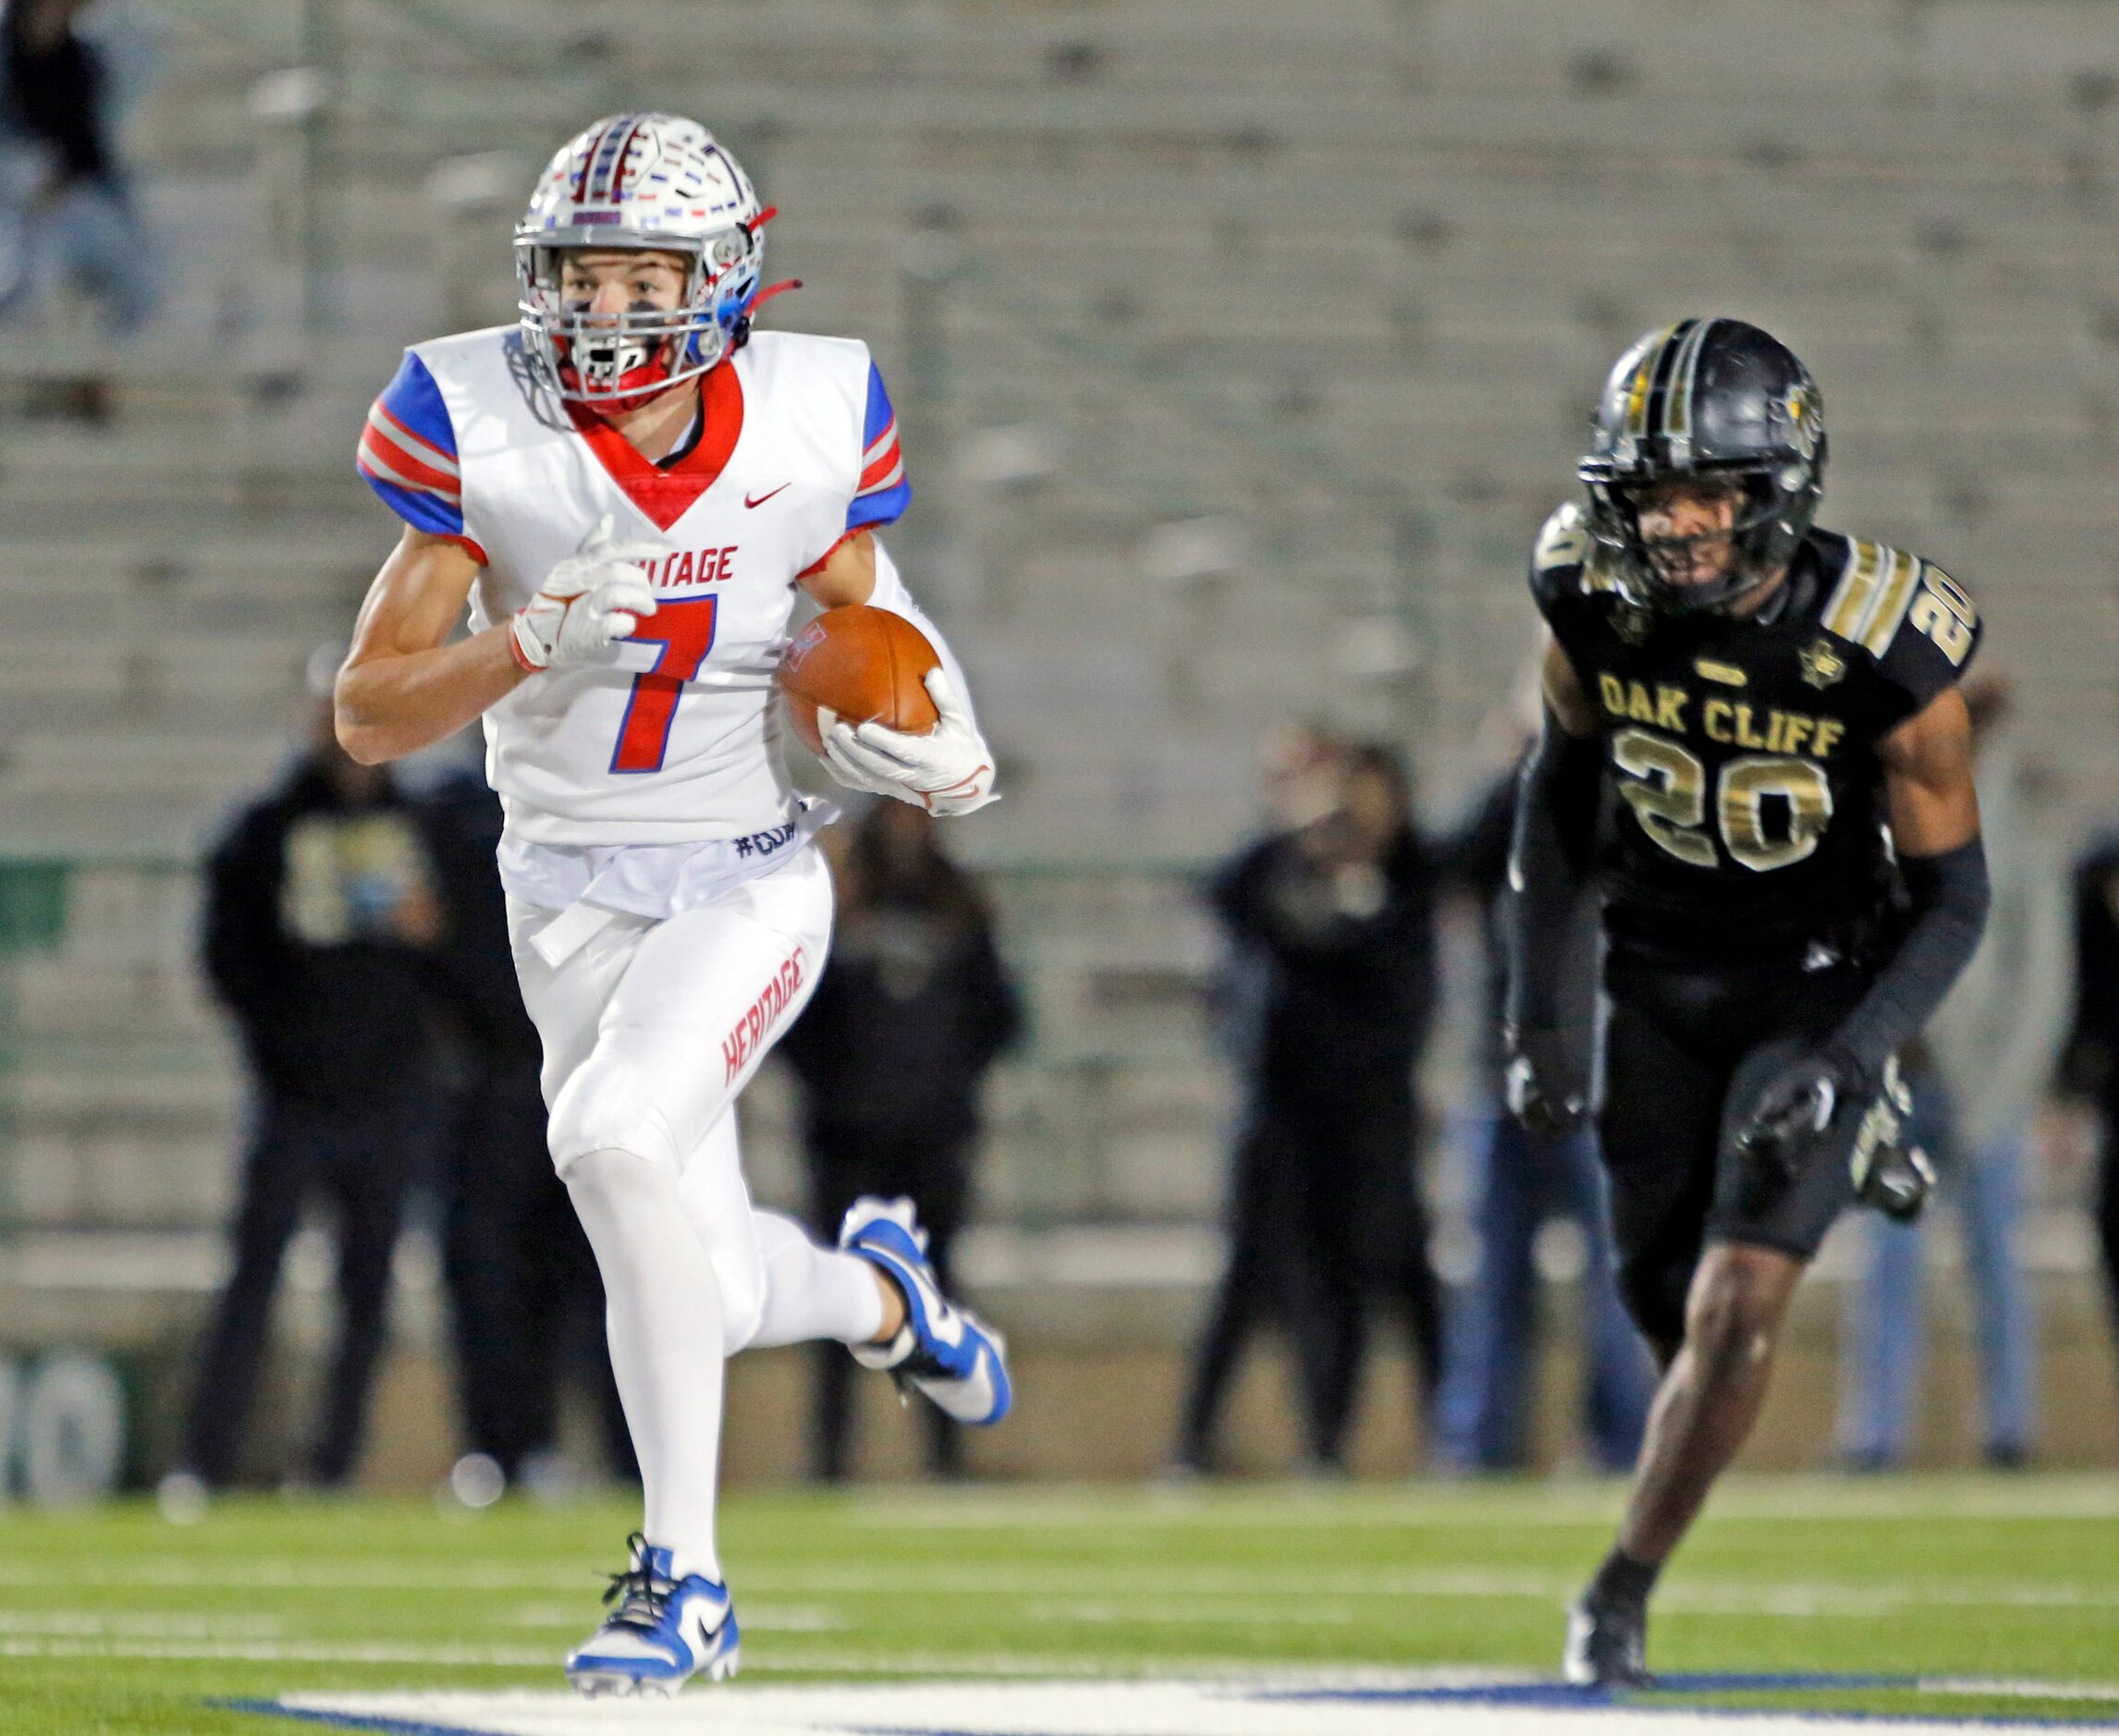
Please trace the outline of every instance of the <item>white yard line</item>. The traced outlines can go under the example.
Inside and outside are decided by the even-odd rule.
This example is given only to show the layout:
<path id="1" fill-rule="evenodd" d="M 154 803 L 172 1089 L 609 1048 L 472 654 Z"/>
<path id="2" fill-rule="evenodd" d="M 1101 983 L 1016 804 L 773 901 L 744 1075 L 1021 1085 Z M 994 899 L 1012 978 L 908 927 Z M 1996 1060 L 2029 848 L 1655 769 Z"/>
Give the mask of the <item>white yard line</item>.
<path id="1" fill-rule="evenodd" d="M 1231 1587 L 1224 1571 L 1051 1563 L 1034 1567 L 838 1568 L 778 1571 L 769 1566 L 737 1575 L 739 1595 L 753 1587 L 769 1601 L 742 1609 L 752 1625 L 789 1632 L 823 1631 L 853 1620 L 851 1613 L 768 1600 L 897 1595 L 914 1584 L 923 1595 L 1020 1598 L 1045 1604 L 1076 1591 L 1105 1606 L 1137 1601 L 1152 1619 L 1177 1620 L 1155 1601 L 1181 1597 L 1204 1620 L 1213 1620 L 1220 1599 L 1255 1599 L 1250 1587 Z M 1659 1593 L 1659 1608 L 1704 1616 L 1812 1618 L 1869 1615 L 1926 1608 L 2119 1610 L 2119 1584 L 2030 1581 L 1951 1583 L 1930 1580 L 1732 1581 L 1680 1576 Z M 568 1594 L 567 1604 L 536 1605 L 538 1625 L 565 1607 L 573 1621 L 594 1609 L 594 1575 L 570 1571 L 468 1568 L 425 1569 L 393 1562 L 241 1562 L 208 1569 L 178 1558 L 129 1558 L 104 1570 L 69 1570 L 69 1583 L 124 1586 L 148 1592 L 214 1589 L 428 1594 L 507 1591 Z M 1275 1576 L 1275 1589 L 1292 1596 L 1357 1599 L 1486 1599 L 1562 1603 L 1578 1588 L 1579 1574 L 1538 1569 L 1291 1569 Z M 48 1574 L 14 1574 L 15 1564 L 0 1564 L 0 1579 L 49 1591 Z M 39 1619 L 36 1611 L 0 1611 L 0 1628 Z M 108 1611 L 88 1611 L 80 1620 L 111 1619 Z"/>
<path id="2" fill-rule="evenodd" d="M 741 1583 L 796 1595 L 893 1594 L 914 1583 L 923 1593 L 950 1595 L 1036 1595 L 1077 1590 L 1145 1598 L 1255 1595 L 1251 1587 L 1232 1587 L 1225 1569 L 1132 1569 L 1118 1563 L 1052 1563 L 1028 1567 L 955 1567 L 904 1569 L 846 1567 L 781 1571 L 768 1567 L 740 1576 Z M 1302 1595 L 1565 1597 L 1577 1589 L 1579 1576 L 1543 1570 L 1382 1569 L 1283 1569 L 1273 1575 L 1275 1588 Z"/>
<path id="3" fill-rule="evenodd" d="M 235 1615 L 189 1615 L 175 1613 L 52 1608 L 30 1610 L 0 1610 L 0 1635 L 46 1635 L 80 1638 L 209 1639 L 266 1639 L 284 1633 L 286 1624 L 279 1617 Z"/>
<path id="4" fill-rule="evenodd" d="M 0 1637 L 0 1657 L 91 1657 L 151 1659 L 171 1661 L 221 1661 L 429 1665 L 459 1667 L 558 1668 L 555 1648 L 501 1648 L 458 1645 L 420 1646 L 394 1643 L 232 1641 L 160 1641 L 115 1638 L 100 1641 Z"/>
<path id="5" fill-rule="evenodd" d="M 1745 1736 L 1813 1736 L 1875 1730 L 1873 1722 L 1797 1711 L 1721 1714 L 1684 1705 L 1612 1706 L 1586 1702 L 1419 1698 L 1416 1681 L 1395 1684 L 1416 1692 L 1404 1697 L 1288 1698 L 1289 1681 L 1208 1682 L 1167 1679 L 1133 1681 L 939 1682 L 850 1687 L 737 1686 L 671 1701 L 582 1704 L 560 1693 L 298 1694 L 283 1703 L 310 1712 L 355 1718 L 396 1718 L 428 1727 L 506 1736 L 603 1736 L 611 1730 L 714 1730 L 717 1736 L 842 1736 L 946 1731 L 957 1736 L 1684 1736 L 1737 1730 Z M 1905 1733 L 1964 1730 L 1961 1723 L 1905 1718 L 1883 1727 Z M 1989 1726 L 2027 1731 L 2039 1725 Z"/>
<path id="6" fill-rule="evenodd" d="M 558 1670 L 564 1646 L 419 1645 L 387 1642 L 153 1640 L 0 1637 L 0 1658 L 125 1658 L 193 1662 L 327 1663 L 484 1667 Z M 1109 1659 L 1070 1659 L 1003 1653 L 951 1654 L 908 1652 L 896 1647 L 868 1652 L 850 1648 L 811 1649 L 775 1659 L 747 1658 L 744 1675 L 830 1674 L 954 1681 L 1085 1679 L 1102 1681 L 1127 1674 L 1124 1665 Z M 1259 1664 L 1236 1665 L 1222 1659 L 1141 1660 L 1141 1676 L 1180 1673 L 1193 1679 L 1258 1678 Z M 1394 1684 L 1404 1672 L 1341 1669 L 1325 1675 L 1290 1665 L 1283 1679 L 1292 1685 L 1371 1681 Z M 1455 1671 L 1452 1680 L 1515 1680 L 1498 1672 Z"/>
<path id="7" fill-rule="evenodd" d="M 158 1589 L 365 1590 L 579 1591 L 593 1593 L 608 1575 L 588 1568 L 447 1565 L 416 1558 L 334 1558 L 319 1555 L 298 1559 L 235 1557 L 222 1562 L 202 1561 L 193 1556 L 122 1554 L 101 1563 L 67 1563 L 65 1568 L 20 1559 L 0 1560 L 0 1584 L 46 1589 L 59 1578 L 71 1584 L 136 1585 Z"/>
<path id="8" fill-rule="evenodd" d="M 1378 1487 L 1268 1485 L 1140 1490 L 1086 1485 L 1020 1498 L 986 1495 L 937 1496 L 918 1490 L 850 1497 L 846 1522 L 878 1530 L 1131 1530 L 1242 1522 L 1247 1527 L 1268 1529 L 1370 1528 L 1535 1530 L 1599 1524 L 1615 1518 L 1624 1499 L 1623 1484 L 1598 1481 L 1575 1484 Z M 2088 1473 L 2003 1479 L 1917 1475 L 1885 1480 L 1815 1475 L 1739 1477 L 1717 1488 L 1710 1519 L 1920 1519 L 2119 1520 L 2119 1477 Z"/>
<path id="9" fill-rule="evenodd" d="M 845 1618 L 823 1608 L 753 1604 L 747 1599 L 739 1606 L 740 1623 L 744 1632 L 819 1632 L 841 1631 L 852 1624 Z M 499 1619 L 510 1627 L 544 1630 L 581 1630 L 596 1608 L 585 1601 L 567 1604 L 525 1605 L 506 1612 Z"/>
<path id="10" fill-rule="evenodd" d="M 1917 1685 L 1920 1692 L 1949 1694 L 2089 1702 L 2119 1702 L 2119 1683 L 2061 1682 L 2012 1679 L 1960 1678 L 1922 1678 Z"/>

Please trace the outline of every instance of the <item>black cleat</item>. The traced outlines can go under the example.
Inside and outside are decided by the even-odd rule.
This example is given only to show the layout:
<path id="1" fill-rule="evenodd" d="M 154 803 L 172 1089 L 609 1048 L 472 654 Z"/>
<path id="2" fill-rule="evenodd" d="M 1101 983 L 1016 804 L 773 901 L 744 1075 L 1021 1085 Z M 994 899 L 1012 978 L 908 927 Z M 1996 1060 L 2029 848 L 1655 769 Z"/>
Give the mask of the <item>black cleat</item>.
<path id="1" fill-rule="evenodd" d="M 1655 1685 L 1645 1663 L 1647 1616 L 1646 1605 L 1598 1600 L 1589 1593 L 1570 1607 L 1562 1668 L 1564 1680 L 1571 1685 L 1640 1688 Z"/>

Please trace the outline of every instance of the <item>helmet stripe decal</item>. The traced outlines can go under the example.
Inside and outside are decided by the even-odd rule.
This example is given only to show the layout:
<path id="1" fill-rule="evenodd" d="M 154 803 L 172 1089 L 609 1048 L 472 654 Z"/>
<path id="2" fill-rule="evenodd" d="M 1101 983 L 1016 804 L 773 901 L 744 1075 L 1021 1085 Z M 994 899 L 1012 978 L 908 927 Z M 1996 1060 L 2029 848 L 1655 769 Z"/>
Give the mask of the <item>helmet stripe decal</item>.
<path id="1" fill-rule="evenodd" d="M 1680 349 L 1673 370 L 1676 381 L 1664 418 L 1664 433 L 1672 442 L 1683 441 L 1689 446 L 1693 433 L 1692 416 L 1699 361 L 1708 338 L 1718 322 L 1712 318 L 1697 322 L 1687 335 Z"/>
<path id="2" fill-rule="evenodd" d="M 615 202 L 612 167 L 614 161 L 622 162 L 621 128 L 623 142 L 629 142 L 638 128 L 639 116 L 621 115 L 613 117 L 600 130 L 584 156 L 584 166 L 577 198 L 587 202 Z"/>
<path id="3" fill-rule="evenodd" d="M 1672 384 L 1679 357 L 1697 322 L 1686 319 L 1672 326 L 1659 352 L 1647 405 L 1647 420 L 1650 432 L 1667 437 L 1670 432 L 1668 418 Z"/>
<path id="4" fill-rule="evenodd" d="M 1653 348 L 1644 352 L 1630 385 L 1625 419 L 1625 433 L 1637 437 L 1645 434 L 1648 428 L 1647 412 L 1650 389 L 1671 340 L 1680 328 L 1674 325 L 1660 333 Z"/>
<path id="5" fill-rule="evenodd" d="M 611 127 L 626 117 L 621 116 L 601 126 L 581 157 L 581 165 L 574 178 L 573 195 L 577 203 L 586 199 L 586 189 L 592 168 L 595 161 L 597 150 Z"/>
<path id="6" fill-rule="evenodd" d="M 609 167 L 604 178 L 606 195 L 615 203 L 620 196 L 625 165 L 634 140 L 637 136 L 643 123 L 641 117 L 635 117 L 612 156 Z"/>
<path id="7" fill-rule="evenodd" d="M 740 167 L 717 143 L 709 148 L 708 155 L 721 163 L 727 174 L 730 191 L 730 197 L 716 202 L 712 208 L 717 213 L 734 203 L 741 204 L 746 178 Z M 761 216 L 754 226 L 761 226 L 766 218 Z M 771 214 L 778 215 L 778 207 L 771 209 Z"/>
<path id="8" fill-rule="evenodd" d="M 1859 641 L 1872 654 L 1880 657 L 1887 651 L 1912 602 L 1920 564 L 1912 555 L 1897 551 L 1887 551 L 1891 556 L 1890 571 L 1878 587 L 1876 595 L 1859 629 Z"/>

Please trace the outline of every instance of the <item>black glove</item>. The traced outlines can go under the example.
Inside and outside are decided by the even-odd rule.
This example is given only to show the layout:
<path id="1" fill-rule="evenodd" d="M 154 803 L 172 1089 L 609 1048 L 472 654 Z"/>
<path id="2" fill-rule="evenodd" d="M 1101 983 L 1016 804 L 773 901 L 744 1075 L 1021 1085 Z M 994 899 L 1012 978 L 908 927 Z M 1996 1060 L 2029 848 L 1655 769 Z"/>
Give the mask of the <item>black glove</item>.
<path id="1" fill-rule="evenodd" d="M 1810 1146 L 1829 1130 L 1844 1105 L 1862 1102 L 1868 1094 L 1851 1059 L 1828 1046 L 1804 1055 L 1770 1081 L 1732 1138 L 1731 1145 L 1743 1168 L 1743 1207 L 1751 1214 L 1766 1209 L 1794 1179 Z"/>
<path id="2" fill-rule="evenodd" d="M 1550 1030 L 1519 1031 L 1511 1025 L 1504 1030 L 1504 1045 L 1507 1060 L 1504 1075 L 1504 1094 L 1507 1109 L 1532 1136 L 1549 1141 L 1563 1140 L 1577 1127 L 1586 1112 L 1587 1094 L 1561 1033 Z"/>

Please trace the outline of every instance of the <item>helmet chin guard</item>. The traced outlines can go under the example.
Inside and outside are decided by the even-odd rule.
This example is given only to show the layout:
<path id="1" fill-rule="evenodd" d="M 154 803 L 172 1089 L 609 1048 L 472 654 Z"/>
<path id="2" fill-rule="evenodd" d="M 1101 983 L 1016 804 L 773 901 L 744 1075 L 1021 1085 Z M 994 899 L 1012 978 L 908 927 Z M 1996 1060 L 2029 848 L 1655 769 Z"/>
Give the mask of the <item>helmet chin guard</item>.
<path id="1" fill-rule="evenodd" d="M 698 122 L 665 114 L 615 115 L 583 130 L 556 153 L 544 170 L 515 236 L 520 318 L 529 352 L 559 397 L 594 406 L 621 407 L 709 372 L 744 341 L 759 290 L 765 222 L 769 221 L 740 164 Z M 686 289 L 677 308 L 598 314 L 567 307 L 561 293 L 561 261 L 568 250 L 667 251 L 686 261 Z"/>
<path id="2" fill-rule="evenodd" d="M 1821 393 L 1800 361 L 1770 334 L 1738 320 L 1686 319 L 1643 336 L 1620 358 L 1608 377 L 1595 420 L 1591 448 L 1577 467 L 1590 501 L 1586 527 L 1610 571 L 1636 604 L 1672 616 L 1727 609 L 1784 569 L 1811 526 L 1822 494 L 1827 448 Z M 1676 483 L 1725 482 L 1739 492 L 1731 527 L 1684 538 L 1647 539 L 1640 529 L 1639 506 L 1647 494 Z M 1703 581 L 1680 578 L 1695 547 L 1704 542 L 1725 542 L 1731 553 L 1724 571 Z"/>

